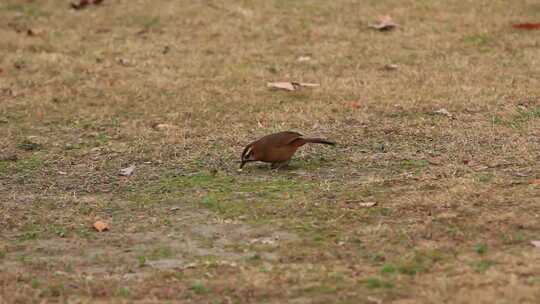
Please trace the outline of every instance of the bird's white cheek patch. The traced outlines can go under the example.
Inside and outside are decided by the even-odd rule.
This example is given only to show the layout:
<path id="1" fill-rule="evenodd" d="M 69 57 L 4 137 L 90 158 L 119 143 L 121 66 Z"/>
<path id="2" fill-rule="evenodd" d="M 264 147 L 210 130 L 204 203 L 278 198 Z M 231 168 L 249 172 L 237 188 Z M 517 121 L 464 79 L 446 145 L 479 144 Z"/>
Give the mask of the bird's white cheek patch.
<path id="1" fill-rule="evenodd" d="M 250 155 L 252 151 L 252 147 L 249 147 L 244 156 L 245 156 L 246 159 L 250 159 Z"/>

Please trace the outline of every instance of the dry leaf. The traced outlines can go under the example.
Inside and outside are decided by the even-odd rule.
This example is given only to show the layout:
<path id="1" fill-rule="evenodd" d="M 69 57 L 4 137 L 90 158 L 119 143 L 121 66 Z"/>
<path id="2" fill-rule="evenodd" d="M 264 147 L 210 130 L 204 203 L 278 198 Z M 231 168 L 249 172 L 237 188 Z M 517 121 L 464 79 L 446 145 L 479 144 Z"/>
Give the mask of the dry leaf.
<path id="1" fill-rule="evenodd" d="M 377 205 L 377 202 L 360 202 L 362 203 L 358 203 L 358 206 L 366 208 L 372 207 Z"/>
<path id="2" fill-rule="evenodd" d="M 120 65 L 128 67 L 131 66 L 135 65 L 134 64 L 133 62 L 127 59 L 123 58 L 117 58 L 116 60 Z"/>
<path id="3" fill-rule="evenodd" d="M 451 118 L 455 117 L 447 110 L 445 108 L 441 108 L 441 109 L 434 111 L 433 113 L 437 115 L 441 115 L 446 116 L 450 118 Z"/>
<path id="4" fill-rule="evenodd" d="M 349 101 L 348 103 L 347 101 L 347 106 L 352 107 L 350 108 L 357 109 L 361 107 L 359 106 L 361 106 L 359 101 Z"/>
<path id="5" fill-rule="evenodd" d="M 397 70 L 400 67 L 396 64 L 387 64 L 385 65 L 384 65 L 383 69 L 389 71 Z"/>
<path id="6" fill-rule="evenodd" d="M 109 230 L 109 225 L 106 223 L 102 221 L 96 221 L 93 225 L 93 226 L 98 232 L 102 232 L 108 230 Z"/>
<path id="7" fill-rule="evenodd" d="M 530 242 L 532 243 L 531 244 L 537 248 L 539 248 L 540 250 L 540 240 L 534 240 Z"/>
<path id="8" fill-rule="evenodd" d="M 540 23 L 522 23 L 518 24 L 514 24 L 513 27 L 517 29 L 527 30 L 531 30 L 540 29 Z"/>
<path id="9" fill-rule="evenodd" d="M 309 56 L 301 56 L 296 60 L 300 62 L 310 61 L 311 59 L 311 57 Z"/>
<path id="10" fill-rule="evenodd" d="M 269 82 L 268 84 L 267 82 L 267 87 L 272 88 L 290 91 L 294 91 L 300 87 L 317 87 L 321 85 L 314 83 L 289 82 Z"/>
<path id="11" fill-rule="evenodd" d="M 289 82 L 274 82 L 270 83 L 267 83 L 267 87 L 278 89 L 286 90 L 290 91 L 294 91 L 295 89 L 293 83 Z"/>
<path id="12" fill-rule="evenodd" d="M 352 201 L 348 201 L 344 203 L 353 208 L 368 208 L 373 207 L 377 205 L 377 202 L 366 202 Z"/>
<path id="13" fill-rule="evenodd" d="M 163 124 L 160 123 L 153 125 L 153 128 L 157 130 L 166 130 L 177 129 L 177 127 L 173 125 L 167 124 Z"/>
<path id="14" fill-rule="evenodd" d="M 377 23 L 370 24 L 369 27 L 380 31 L 388 31 L 392 30 L 398 26 L 398 24 L 394 22 L 390 16 L 388 15 L 383 15 L 385 16 L 380 16 L 377 21 Z"/>
<path id="15" fill-rule="evenodd" d="M 531 180 L 529 183 L 533 185 L 540 185 L 540 179 L 533 179 L 535 180 Z"/>
<path id="16" fill-rule="evenodd" d="M 300 87 L 316 87 L 320 86 L 320 84 L 314 83 L 301 83 L 293 82 L 292 81 L 293 85 Z"/>
<path id="17" fill-rule="evenodd" d="M 72 8 L 77 10 L 85 7 L 90 4 L 97 5 L 103 2 L 103 0 L 72 0 L 70 4 Z"/>
<path id="18" fill-rule="evenodd" d="M 128 177 L 132 175 L 135 169 L 135 165 L 132 165 L 126 168 L 120 169 L 119 175 Z"/>

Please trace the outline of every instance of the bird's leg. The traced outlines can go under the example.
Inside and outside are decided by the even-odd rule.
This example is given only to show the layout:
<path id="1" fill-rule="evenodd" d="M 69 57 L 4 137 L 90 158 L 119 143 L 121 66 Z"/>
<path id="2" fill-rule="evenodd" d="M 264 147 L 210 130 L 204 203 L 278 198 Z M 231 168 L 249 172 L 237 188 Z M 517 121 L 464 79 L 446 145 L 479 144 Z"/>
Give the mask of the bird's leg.
<path id="1" fill-rule="evenodd" d="M 290 160 L 287 160 L 287 161 L 275 163 L 272 163 L 271 168 L 272 169 L 280 169 L 284 167 L 288 166 Z"/>

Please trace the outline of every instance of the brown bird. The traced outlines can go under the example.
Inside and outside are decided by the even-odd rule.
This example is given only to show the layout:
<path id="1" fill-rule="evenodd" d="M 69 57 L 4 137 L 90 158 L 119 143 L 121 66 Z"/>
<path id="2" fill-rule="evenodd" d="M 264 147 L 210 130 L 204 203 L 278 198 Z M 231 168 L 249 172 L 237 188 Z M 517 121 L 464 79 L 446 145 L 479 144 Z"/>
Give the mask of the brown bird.
<path id="1" fill-rule="evenodd" d="M 335 143 L 319 138 L 305 138 L 297 132 L 285 131 L 265 136 L 247 145 L 244 149 L 241 156 L 241 168 L 248 162 L 259 161 L 271 163 L 271 169 L 280 168 L 288 164 L 288 163 L 298 148 L 307 143 L 317 143 L 331 145 L 335 145 Z"/>

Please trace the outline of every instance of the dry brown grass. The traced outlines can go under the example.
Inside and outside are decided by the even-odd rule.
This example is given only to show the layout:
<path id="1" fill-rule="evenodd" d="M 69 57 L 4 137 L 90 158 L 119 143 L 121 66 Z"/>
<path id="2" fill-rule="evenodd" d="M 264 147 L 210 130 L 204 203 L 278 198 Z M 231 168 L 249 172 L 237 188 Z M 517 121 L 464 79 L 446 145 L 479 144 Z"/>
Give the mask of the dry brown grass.
<path id="1" fill-rule="evenodd" d="M 105 1 L 102 5 L 73 12 L 64 1 L 4 1 L 0 4 L 0 225 L 0 302 L 141 302 L 274 303 L 538 303 L 540 299 L 540 251 L 529 244 L 540 237 L 540 186 L 530 182 L 540 178 L 540 39 L 537 32 L 512 29 L 514 22 L 537 22 L 540 5 L 533 1 L 369 1 Z M 289 170 L 276 172 L 254 165 L 236 173 L 241 147 L 255 138 L 279 129 L 329 137 L 339 143 L 339 148 L 309 147 L 298 153 Z M 265 82 L 283 80 L 318 82 L 322 86 L 290 93 L 267 90 Z M 401 26 L 394 32 L 380 33 L 366 27 L 381 14 L 390 14 Z M 89 229 L 96 218 L 111 222 L 111 231 L 99 234 Z M 136 163 L 135 175 L 127 179 L 117 176 L 119 168 Z M 354 202 L 377 201 L 377 207 L 361 208 Z M 445 107 L 455 119 L 432 113 Z M 396 71 L 383 70 L 385 64 L 399 64 Z M 311 56 L 311 61 L 299 62 L 299 56 Z"/>

